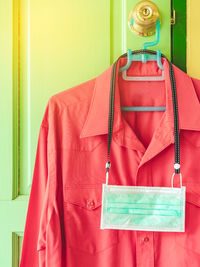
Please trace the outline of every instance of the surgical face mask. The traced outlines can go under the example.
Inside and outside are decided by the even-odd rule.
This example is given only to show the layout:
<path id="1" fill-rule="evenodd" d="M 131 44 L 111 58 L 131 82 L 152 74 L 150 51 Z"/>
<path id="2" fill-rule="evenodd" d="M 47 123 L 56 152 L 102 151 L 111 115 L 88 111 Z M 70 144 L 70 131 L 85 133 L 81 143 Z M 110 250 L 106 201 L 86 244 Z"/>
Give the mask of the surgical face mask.
<path id="1" fill-rule="evenodd" d="M 109 114 L 108 123 L 108 160 L 106 164 L 106 184 L 103 184 L 102 193 L 101 226 L 100 224 L 100 229 L 116 229 L 133 230 L 179 232 L 185 232 L 185 192 L 186 188 L 182 185 L 182 177 L 180 171 L 179 131 L 178 118 L 178 111 L 176 95 L 176 87 L 174 74 L 172 65 L 169 61 L 169 72 L 171 83 L 174 111 L 174 123 L 175 162 L 174 167 L 175 171 L 171 180 L 171 187 L 128 186 L 118 185 L 108 185 L 108 177 L 109 169 L 111 165 L 109 159 L 112 136 L 113 121 L 114 113 L 114 89 L 115 87 L 116 61 L 113 65 L 111 81 Z M 173 188 L 173 181 L 175 173 L 180 175 L 181 188 Z M 134 54 L 140 54 L 144 51 L 135 51 Z M 155 52 L 147 52 L 151 54 Z"/>
<path id="2" fill-rule="evenodd" d="M 185 187 L 181 185 L 181 188 L 167 187 L 156 187 L 134 186 L 123 186 L 103 184 L 102 193 L 101 227 L 101 229 L 115 229 L 134 230 L 155 231 L 178 232 L 185 232 Z"/>

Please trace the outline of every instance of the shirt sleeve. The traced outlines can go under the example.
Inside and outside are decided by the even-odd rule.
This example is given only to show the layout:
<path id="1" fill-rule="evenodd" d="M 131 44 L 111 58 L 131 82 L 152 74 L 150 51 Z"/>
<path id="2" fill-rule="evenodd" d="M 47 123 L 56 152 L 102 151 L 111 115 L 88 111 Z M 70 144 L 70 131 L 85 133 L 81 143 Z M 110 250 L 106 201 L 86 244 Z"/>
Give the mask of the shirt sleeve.
<path id="1" fill-rule="evenodd" d="M 46 227 L 48 223 L 48 216 L 51 212 L 48 202 L 49 196 L 48 161 L 48 113 L 49 105 L 47 105 L 40 129 L 38 138 L 33 176 L 31 189 L 30 193 L 25 225 L 22 248 L 21 254 L 20 267 L 45 267 L 46 247 Z"/>
<path id="2" fill-rule="evenodd" d="M 65 244 L 64 225 L 62 199 L 62 176 L 57 172 L 61 169 L 59 154 L 57 154 L 56 144 L 57 140 L 57 130 L 58 132 L 56 116 L 59 108 L 52 97 L 48 102 L 39 132 L 32 183 L 27 212 L 24 232 L 21 256 L 20 267 L 62 267 L 65 260 Z M 57 165 L 59 161 L 59 168 Z"/>

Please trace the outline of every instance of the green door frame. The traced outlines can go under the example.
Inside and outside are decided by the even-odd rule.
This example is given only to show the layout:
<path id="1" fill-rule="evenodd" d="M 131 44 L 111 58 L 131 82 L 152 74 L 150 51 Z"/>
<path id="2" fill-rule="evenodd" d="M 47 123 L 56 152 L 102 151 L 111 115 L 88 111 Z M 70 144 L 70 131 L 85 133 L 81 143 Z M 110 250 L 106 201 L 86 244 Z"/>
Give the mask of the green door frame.
<path id="1" fill-rule="evenodd" d="M 187 37 L 186 39 L 187 33 L 187 1 L 185 0 L 180 0 L 182 1 L 176 0 L 171 0 L 171 15 L 173 18 L 173 10 L 175 10 L 175 22 L 174 26 L 172 23 L 171 28 L 171 62 L 185 72 L 187 71 L 186 60 L 187 54 L 186 56 L 187 42 Z"/>

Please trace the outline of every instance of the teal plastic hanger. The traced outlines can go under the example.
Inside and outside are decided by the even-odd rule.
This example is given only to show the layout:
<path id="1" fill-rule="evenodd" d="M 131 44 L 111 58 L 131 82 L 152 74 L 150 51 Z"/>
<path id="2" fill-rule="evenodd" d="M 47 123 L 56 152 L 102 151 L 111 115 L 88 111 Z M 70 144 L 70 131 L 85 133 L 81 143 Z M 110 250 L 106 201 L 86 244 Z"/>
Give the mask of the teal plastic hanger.
<path id="1" fill-rule="evenodd" d="M 161 52 L 159 48 L 156 52 L 156 55 L 142 54 L 136 54 L 132 55 L 131 49 L 128 49 L 127 56 L 127 64 L 119 69 L 119 72 L 122 72 L 122 76 L 124 80 L 131 81 L 161 81 L 165 79 L 164 74 L 164 69 L 161 62 Z M 160 76 L 150 76 L 152 77 L 144 76 L 128 76 L 126 75 L 126 71 L 130 66 L 132 61 L 141 61 L 144 63 L 148 61 L 157 61 L 158 68 L 159 67 L 162 71 L 162 75 Z M 166 110 L 166 106 L 160 106 L 158 107 L 121 107 L 121 110 L 126 111 L 162 111 Z M 160 20 L 158 19 L 156 23 L 156 36 L 155 41 L 151 42 L 147 42 L 143 44 L 143 49 L 147 49 L 147 47 L 151 47 L 156 45 L 159 43 L 160 37 Z M 134 21 L 133 22 L 133 18 L 130 23 L 133 25 Z"/>

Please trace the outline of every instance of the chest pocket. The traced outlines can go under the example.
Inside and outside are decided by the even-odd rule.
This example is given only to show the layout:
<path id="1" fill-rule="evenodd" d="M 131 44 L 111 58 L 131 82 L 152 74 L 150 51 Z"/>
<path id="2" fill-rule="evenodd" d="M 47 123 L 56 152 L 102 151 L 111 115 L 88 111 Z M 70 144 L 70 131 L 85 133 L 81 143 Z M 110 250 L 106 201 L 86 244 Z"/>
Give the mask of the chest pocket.
<path id="1" fill-rule="evenodd" d="M 186 249 L 189 249 L 195 252 L 200 254 L 200 238 L 199 240 L 200 234 L 200 183 L 187 183 L 185 184 L 186 188 L 186 196 L 185 217 L 185 232 L 183 233 L 175 233 L 175 237 L 176 243 Z"/>
<path id="2" fill-rule="evenodd" d="M 94 254 L 113 248 L 117 245 L 118 241 L 118 230 L 110 229 L 100 229 L 102 190 L 102 183 L 97 185 L 81 185 L 70 187 L 66 187 L 64 193 L 64 203 L 65 225 L 67 239 L 66 241 L 69 247 L 78 250 L 82 251 L 87 253 Z"/>

